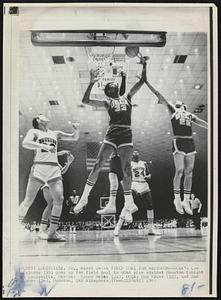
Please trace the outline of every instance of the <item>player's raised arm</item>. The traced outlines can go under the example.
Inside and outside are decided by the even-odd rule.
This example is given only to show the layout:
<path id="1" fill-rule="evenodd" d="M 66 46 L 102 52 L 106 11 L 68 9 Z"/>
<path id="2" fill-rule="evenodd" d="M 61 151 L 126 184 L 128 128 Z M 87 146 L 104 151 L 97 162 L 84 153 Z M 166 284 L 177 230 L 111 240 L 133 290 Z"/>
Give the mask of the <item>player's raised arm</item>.
<path id="1" fill-rule="evenodd" d="M 72 124 L 73 129 L 74 127 L 74 131 L 71 133 L 66 133 L 62 131 L 54 131 L 57 133 L 57 137 L 63 139 L 63 140 L 66 139 L 76 141 L 79 139 L 79 130 L 77 126 L 77 124 L 73 123 Z"/>
<path id="2" fill-rule="evenodd" d="M 88 88 L 86 90 L 82 100 L 82 103 L 88 105 L 97 107 L 106 106 L 104 107 L 108 106 L 108 101 L 105 99 L 101 100 L 95 99 L 91 99 L 90 97 L 91 91 L 95 83 L 100 79 L 99 74 L 99 69 L 93 69 L 91 70 L 90 71 L 90 82 Z"/>
<path id="3" fill-rule="evenodd" d="M 37 142 L 37 134 L 36 134 L 34 129 L 30 129 L 27 133 L 22 143 L 23 147 L 30 150 L 42 149 L 47 151 L 54 152 L 55 152 L 55 148 L 54 146 L 50 146 L 42 143 Z"/>
<path id="4" fill-rule="evenodd" d="M 70 153 L 70 151 L 68 150 L 62 150 L 58 152 L 57 151 L 57 156 L 62 156 L 67 154 L 68 156 Z"/>
<path id="5" fill-rule="evenodd" d="M 141 77 L 138 82 L 135 83 L 133 87 L 132 87 L 127 95 L 127 97 L 130 101 L 131 100 L 133 96 L 137 93 L 144 83 L 146 79 L 146 61 L 141 61 L 141 62 L 143 66 Z"/>
<path id="6" fill-rule="evenodd" d="M 193 122 L 200 127 L 202 127 L 206 129 L 208 129 L 208 123 L 205 121 L 192 114 L 192 122 Z"/>
<path id="7" fill-rule="evenodd" d="M 148 86 L 151 91 L 151 92 L 155 94 L 159 101 L 159 103 L 163 104 L 168 108 L 170 113 L 174 113 L 175 111 L 175 107 L 166 100 L 162 94 L 158 91 L 150 84 L 148 80 L 145 81 L 147 86 Z"/>
<path id="8" fill-rule="evenodd" d="M 65 167 L 61 167 L 61 172 L 63 176 L 68 170 L 71 164 L 74 160 L 74 156 L 70 153 L 69 154 L 67 157 L 67 161 L 64 166 Z"/>
<path id="9" fill-rule="evenodd" d="M 126 73 L 122 71 L 120 74 L 121 76 L 121 83 L 119 93 L 120 96 L 123 96 L 126 90 Z"/>

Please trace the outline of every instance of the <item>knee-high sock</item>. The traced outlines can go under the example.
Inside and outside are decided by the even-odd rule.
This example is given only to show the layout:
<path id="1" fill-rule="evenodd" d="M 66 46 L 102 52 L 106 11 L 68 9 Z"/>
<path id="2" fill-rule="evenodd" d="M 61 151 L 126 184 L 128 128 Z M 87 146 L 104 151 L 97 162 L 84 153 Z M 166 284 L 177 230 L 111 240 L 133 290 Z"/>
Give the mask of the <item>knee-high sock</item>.
<path id="1" fill-rule="evenodd" d="M 147 210 L 147 214 L 148 224 L 149 228 L 153 228 L 154 220 L 154 210 L 153 209 L 151 210 Z"/>
<path id="2" fill-rule="evenodd" d="M 133 199 L 131 190 L 127 190 L 129 191 L 124 191 L 125 204 L 127 207 L 131 206 L 132 202 L 133 204 Z"/>
<path id="3" fill-rule="evenodd" d="M 31 206 L 29 202 L 26 202 L 25 200 L 20 204 L 19 209 L 19 220 L 21 223 L 23 219 L 26 215 L 30 207 Z"/>
<path id="4" fill-rule="evenodd" d="M 84 188 L 83 195 L 82 193 L 81 199 L 87 199 L 90 193 L 90 192 L 94 185 L 94 182 L 92 182 L 88 180 L 87 180 L 86 184 Z"/>
<path id="5" fill-rule="evenodd" d="M 48 220 L 42 218 L 40 224 L 40 231 L 45 231 L 47 228 L 48 224 Z"/>
<path id="6" fill-rule="evenodd" d="M 51 216 L 49 231 L 49 235 L 52 235 L 57 229 L 59 222 L 62 210 L 62 204 L 60 205 L 53 205 Z"/>

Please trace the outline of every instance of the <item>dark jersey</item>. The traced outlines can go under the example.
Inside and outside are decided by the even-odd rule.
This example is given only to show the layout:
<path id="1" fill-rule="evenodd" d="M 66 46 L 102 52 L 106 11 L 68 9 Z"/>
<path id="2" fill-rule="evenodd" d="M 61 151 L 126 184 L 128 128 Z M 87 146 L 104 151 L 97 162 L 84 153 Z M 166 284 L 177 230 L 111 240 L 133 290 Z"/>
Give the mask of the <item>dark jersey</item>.
<path id="1" fill-rule="evenodd" d="M 132 107 L 131 102 L 125 97 L 123 96 L 118 99 L 111 99 L 110 101 L 110 105 L 108 111 L 110 118 L 109 126 L 110 125 L 131 125 L 131 113 Z"/>
<path id="2" fill-rule="evenodd" d="M 171 118 L 171 121 L 173 130 L 173 134 L 176 136 L 192 136 L 192 120 L 195 118 L 194 115 L 186 111 L 175 111 Z"/>

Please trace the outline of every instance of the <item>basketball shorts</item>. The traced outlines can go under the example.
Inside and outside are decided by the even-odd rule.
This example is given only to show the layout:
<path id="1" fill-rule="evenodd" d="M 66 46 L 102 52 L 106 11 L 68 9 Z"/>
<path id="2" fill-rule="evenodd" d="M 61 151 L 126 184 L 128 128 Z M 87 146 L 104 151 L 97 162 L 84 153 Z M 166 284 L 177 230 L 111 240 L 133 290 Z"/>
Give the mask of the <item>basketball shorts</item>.
<path id="1" fill-rule="evenodd" d="M 131 189 L 135 191 L 137 193 L 142 194 L 146 192 L 149 192 L 150 190 L 149 184 L 145 181 L 143 182 L 139 182 L 133 181 L 131 187 Z"/>
<path id="2" fill-rule="evenodd" d="M 132 132 L 131 128 L 123 127 L 119 127 L 115 126 L 117 127 L 110 127 L 107 132 L 104 141 L 104 143 L 112 145 L 113 147 L 117 149 L 117 148 L 125 146 L 129 146 L 133 147 L 132 138 Z"/>
<path id="3" fill-rule="evenodd" d="M 118 178 L 118 181 L 122 181 L 123 179 L 123 172 L 122 170 L 120 157 L 115 157 L 117 158 L 111 159 L 110 164 L 110 170 L 109 172 L 116 174 Z"/>
<path id="4" fill-rule="evenodd" d="M 173 155 L 175 155 L 177 153 L 185 155 L 190 155 L 198 153 L 196 152 L 194 140 L 190 138 L 177 138 L 172 141 L 172 147 Z"/>
<path id="5" fill-rule="evenodd" d="M 43 183 L 44 185 L 52 181 L 57 179 L 61 179 L 62 180 L 61 170 L 58 164 L 48 164 L 34 163 L 34 165 L 32 167 L 30 174 L 30 179 L 33 178 Z"/>

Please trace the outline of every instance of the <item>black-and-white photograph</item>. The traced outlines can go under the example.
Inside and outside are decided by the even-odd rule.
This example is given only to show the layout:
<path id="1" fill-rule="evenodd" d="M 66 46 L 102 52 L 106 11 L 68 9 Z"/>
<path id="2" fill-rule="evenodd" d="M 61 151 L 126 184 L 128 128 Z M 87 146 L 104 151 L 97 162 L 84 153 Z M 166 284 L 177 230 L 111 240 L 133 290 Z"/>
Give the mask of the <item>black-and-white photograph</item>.
<path id="1" fill-rule="evenodd" d="M 56 29 L 45 25 L 46 16 L 42 16 L 43 22 L 18 31 L 16 56 L 17 62 L 17 108 L 18 127 L 13 128 L 13 118 L 11 130 L 17 130 L 18 150 L 17 157 L 18 167 L 16 211 L 17 221 L 18 256 L 20 264 L 69 263 L 170 263 L 203 263 L 207 265 L 209 261 L 209 244 L 211 237 L 211 167 L 211 111 L 213 107 L 211 101 L 211 31 L 208 23 L 207 30 L 182 30 L 174 17 L 173 30 L 157 26 L 155 31 L 151 19 L 149 28 L 134 25 L 140 18 L 131 14 L 132 23 L 124 21 L 108 26 L 108 9 L 102 8 L 101 12 L 104 18 L 104 26 L 92 26 L 90 17 L 90 26 L 67 27 L 62 25 L 60 17 Z M 21 18 L 27 12 L 25 7 L 15 7 L 11 18 Z M 79 18 L 84 11 L 82 7 L 72 11 Z M 84 7 L 86 15 L 90 16 L 90 7 Z M 118 17 L 125 8 L 118 7 Z M 184 296 L 191 292 L 189 286 L 184 292 Z M 141 25 L 146 10 L 141 15 Z M 172 15 L 177 13 L 173 7 Z M 198 291 L 201 285 L 197 282 Z M 59 16 L 59 8 L 55 8 Z"/>

